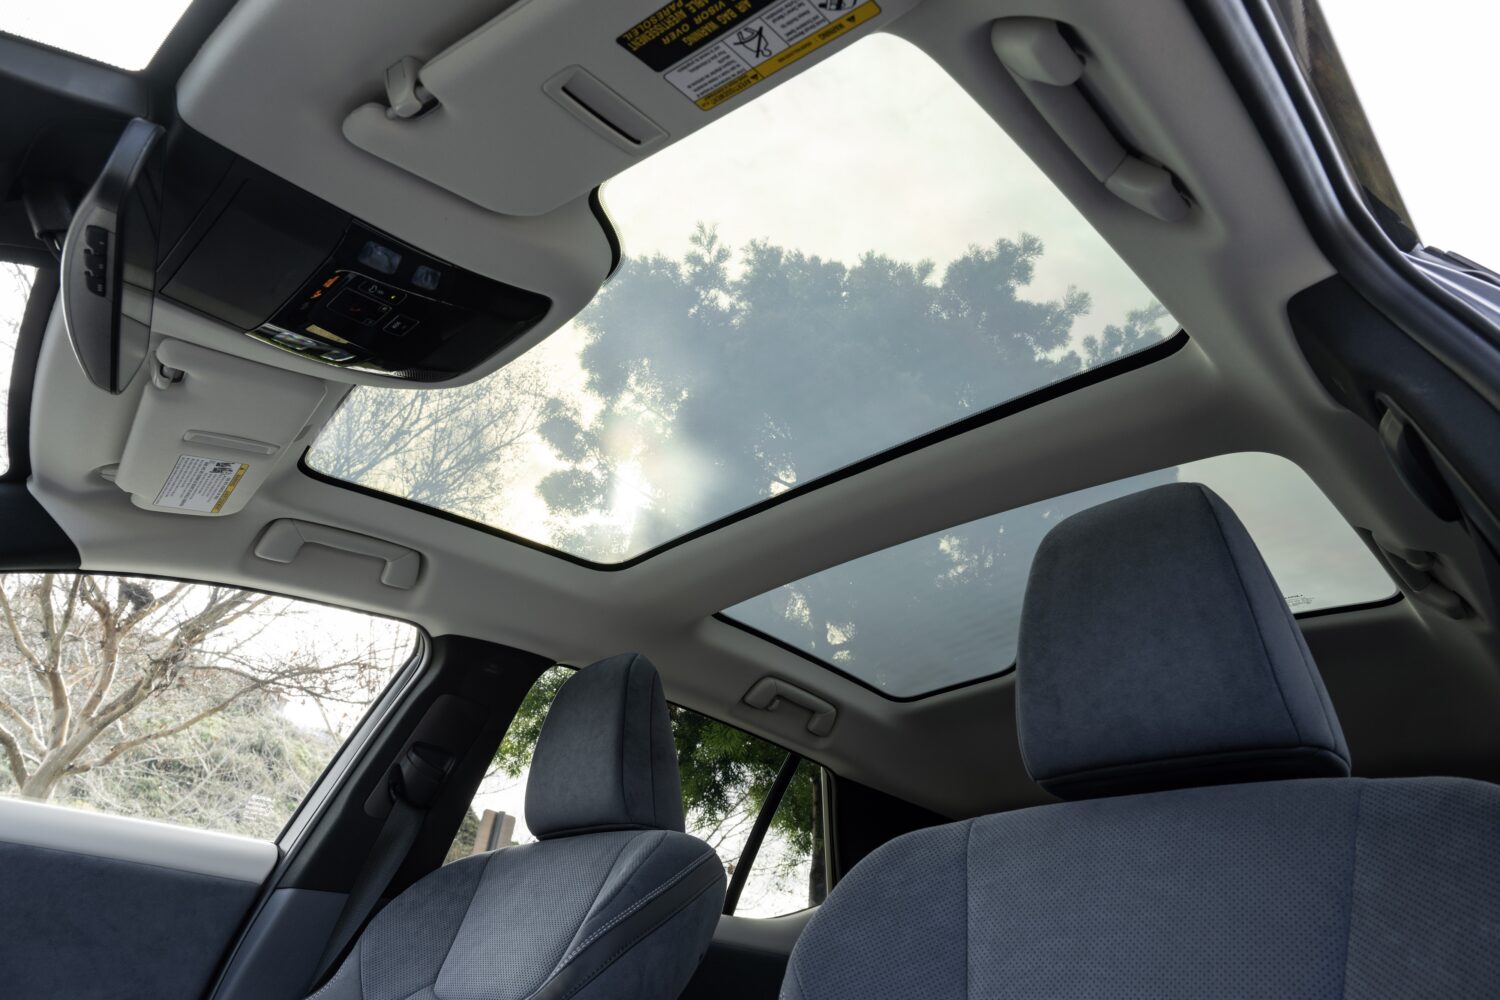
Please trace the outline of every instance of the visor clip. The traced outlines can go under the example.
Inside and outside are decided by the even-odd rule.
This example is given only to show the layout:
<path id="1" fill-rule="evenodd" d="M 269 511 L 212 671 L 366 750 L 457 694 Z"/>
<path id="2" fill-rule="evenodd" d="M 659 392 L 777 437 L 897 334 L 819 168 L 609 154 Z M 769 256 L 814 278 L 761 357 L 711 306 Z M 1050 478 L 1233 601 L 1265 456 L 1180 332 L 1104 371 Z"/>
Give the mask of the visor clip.
<path id="1" fill-rule="evenodd" d="M 406 56 L 385 70 L 385 85 L 388 104 L 387 117 L 393 119 L 413 119 L 437 107 L 438 101 L 419 81 L 419 74 L 423 64 L 416 57 Z"/>

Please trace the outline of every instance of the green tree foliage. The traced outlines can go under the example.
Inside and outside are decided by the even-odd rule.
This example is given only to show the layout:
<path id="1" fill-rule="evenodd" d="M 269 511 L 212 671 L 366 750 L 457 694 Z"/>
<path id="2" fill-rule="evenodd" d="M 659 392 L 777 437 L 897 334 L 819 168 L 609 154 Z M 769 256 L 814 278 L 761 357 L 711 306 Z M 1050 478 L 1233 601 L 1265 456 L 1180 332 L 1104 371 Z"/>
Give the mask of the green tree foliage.
<path id="1" fill-rule="evenodd" d="M 735 728 L 674 706 L 671 716 L 685 803 L 697 829 L 713 831 L 747 811 L 757 811 L 786 755 L 786 751 Z M 556 667 L 544 673 L 527 694 L 495 757 L 497 768 L 512 778 L 521 776 L 528 767 L 547 712 L 560 687 L 574 673 L 570 668 Z M 804 850 L 810 848 L 810 805 L 804 805 L 798 817 L 784 820 L 780 828 Z"/>
<path id="2" fill-rule="evenodd" d="M 539 485 L 561 537 L 598 558 L 639 546 L 616 530 L 575 526 L 579 515 L 605 508 L 613 492 L 631 487 L 621 480 L 622 465 L 644 459 L 649 482 L 671 484 L 673 470 L 651 467 L 652 448 L 622 455 L 609 440 L 671 438 L 676 448 L 704 456 L 710 468 L 685 490 L 660 490 L 631 532 L 653 544 L 866 454 L 870 440 L 898 443 L 1146 342 L 1161 314 L 1158 306 L 1086 345 L 1087 358 L 1069 348 L 1073 322 L 1091 308 L 1088 294 L 1073 289 L 1056 301 L 1024 298 L 1045 247 L 1030 234 L 971 249 L 937 277 L 931 262 L 907 263 L 871 252 L 851 266 L 759 241 L 742 248 L 739 262 L 711 228 L 700 225 L 681 261 L 661 256 L 629 260 L 579 320 L 589 335 L 581 357 L 589 391 L 603 407 L 587 422 L 575 412 L 557 412 L 541 427 L 545 438 L 569 464 Z"/>
<path id="3" fill-rule="evenodd" d="M 758 812 L 788 752 L 764 740 L 700 714 L 672 706 L 671 719 L 685 806 L 689 814 L 689 826 L 718 847 L 738 842 L 741 826 Z M 527 770 L 547 713 L 559 689 L 574 672 L 567 667 L 555 667 L 544 673 L 528 692 L 495 756 L 496 769 L 515 779 Z M 806 856 L 814 852 L 814 785 L 810 779 L 792 783 L 776 814 L 773 825 L 793 855 Z"/>

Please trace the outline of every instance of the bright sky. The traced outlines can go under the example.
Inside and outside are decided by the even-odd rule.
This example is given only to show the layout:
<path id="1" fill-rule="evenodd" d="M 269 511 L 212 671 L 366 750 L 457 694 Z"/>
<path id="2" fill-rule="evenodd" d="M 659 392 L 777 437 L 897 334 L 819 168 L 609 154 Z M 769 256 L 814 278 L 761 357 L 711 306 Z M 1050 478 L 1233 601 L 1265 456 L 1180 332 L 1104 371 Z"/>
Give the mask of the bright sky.
<path id="1" fill-rule="evenodd" d="M 1500 34 L 1500 4 L 1492 0 L 1426 0 L 1418 5 L 1406 0 L 1320 0 L 1342 57 L 1421 239 L 1500 271 L 1500 210 L 1494 176 L 1500 157 L 1500 130 L 1495 126 L 1497 85 L 1494 45 Z"/>
<path id="2" fill-rule="evenodd" d="M 902 261 L 932 260 L 940 270 L 971 247 L 1027 232 L 1042 238 L 1047 248 L 1026 298 L 1059 298 L 1073 285 L 1093 296 L 1093 311 L 1074 326 L 1077 341 L 1153 301 L 1152 295 L 1019 148 L 939 66 L 909 43 L 893 36 L 875 34 L 608 182 L 601 195 L 629 256 L 661 253 L 680 258 L 697 221 L 716 223 L 725 242 L 738 248 L 754 237 L 850 264 L 872 249 Z M 843 113 L 855 93 L 860 113 Z M 693 196 L 707 187 L 705 177 L 713 177 L 709 198 Z M 684 193 L 663 199 L 662 191 Z"/>
<path id="3" fill-rule="evenodd" d="M 188 0 L 47 0 L 8 0 L 0 17 L 0 29 L 59 48 L 79 53 L 124 69 L 135 70 L 144 68 L 189 4 Z"/>

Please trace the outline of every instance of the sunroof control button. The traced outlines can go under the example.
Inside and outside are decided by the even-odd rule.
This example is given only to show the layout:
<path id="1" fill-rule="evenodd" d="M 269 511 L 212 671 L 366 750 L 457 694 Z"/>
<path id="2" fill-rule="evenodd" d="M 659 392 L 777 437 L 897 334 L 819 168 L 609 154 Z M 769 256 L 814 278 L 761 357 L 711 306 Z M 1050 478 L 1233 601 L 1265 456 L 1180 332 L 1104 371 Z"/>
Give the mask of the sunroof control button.
<path id="1" fill-rule="evenodd" d="M 402 314 L 391 319 L 384 327 L 386 333 L 393 336 L 404 336 L 418 325 L 418 321 L 412 317 Z"/>

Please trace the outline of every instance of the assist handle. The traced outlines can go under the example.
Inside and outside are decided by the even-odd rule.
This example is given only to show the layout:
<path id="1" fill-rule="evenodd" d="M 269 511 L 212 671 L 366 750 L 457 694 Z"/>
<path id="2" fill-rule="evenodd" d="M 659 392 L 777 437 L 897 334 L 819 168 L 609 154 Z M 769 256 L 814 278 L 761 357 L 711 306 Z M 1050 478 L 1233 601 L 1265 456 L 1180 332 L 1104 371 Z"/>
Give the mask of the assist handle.
<path id="1" fill-rule="evenodd" d="M 408 590 L 416 585 L 421 565 L 421 557 L 418 552 L 401 545 L 343 529 L 294 519 L 279 519 L 269 525 L 255 546 L 254 553 L 257 557 L 279 563 L 291 563 L 306 544 L 315 544 L 357 555 L 371 557 L 384 561 L 385 565 L 380 576 L 381 583 L 395 589 Z"/>
<path id="2" fill-rule="evenodd" d="M 778 678 L 767 676 L 756 682 L 743 697 L 743 702 L 751 707 L 773 712 L 783 700 L 802 708 L 810 713 L 806 728 L 809 733 L 816 736 L 825 736 L 830 733 L 836 720 L 837 710 L 834 705 L 824 699 L 786 681 Z"/>

